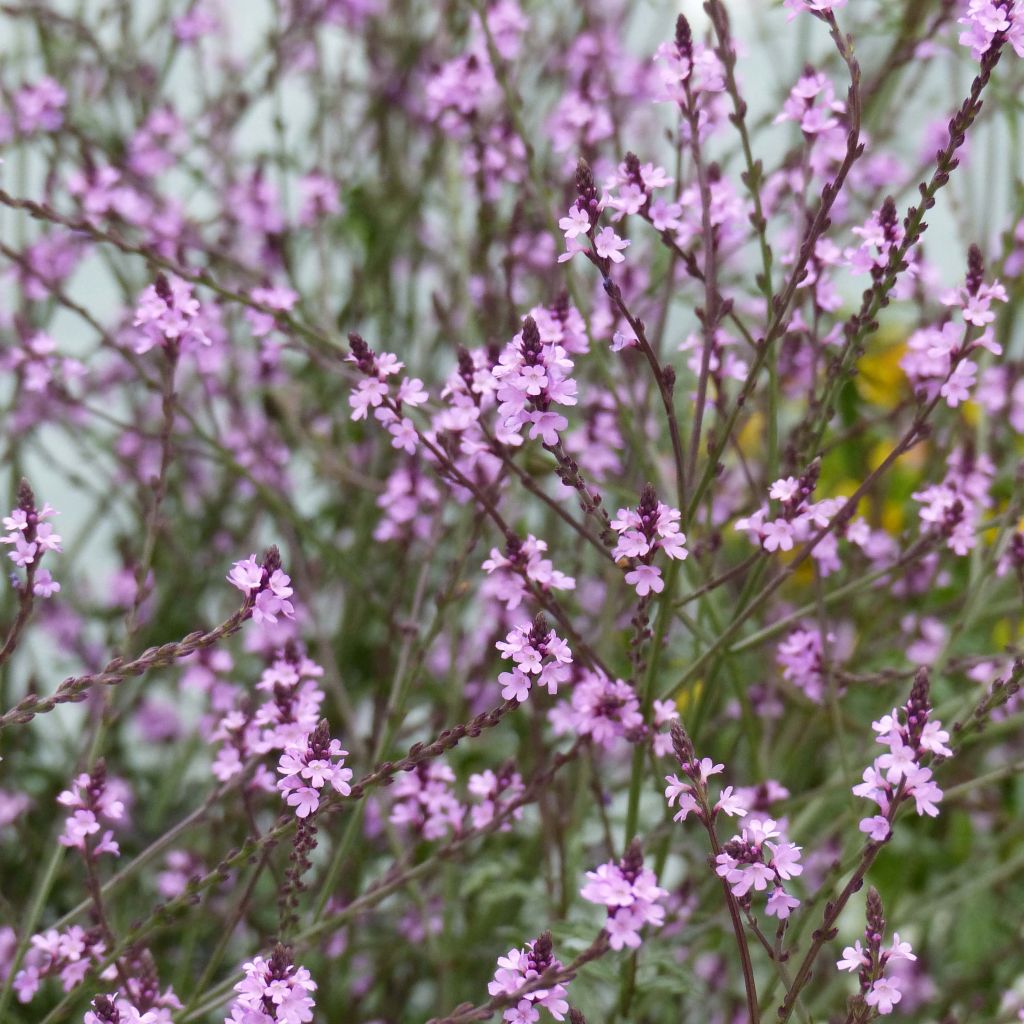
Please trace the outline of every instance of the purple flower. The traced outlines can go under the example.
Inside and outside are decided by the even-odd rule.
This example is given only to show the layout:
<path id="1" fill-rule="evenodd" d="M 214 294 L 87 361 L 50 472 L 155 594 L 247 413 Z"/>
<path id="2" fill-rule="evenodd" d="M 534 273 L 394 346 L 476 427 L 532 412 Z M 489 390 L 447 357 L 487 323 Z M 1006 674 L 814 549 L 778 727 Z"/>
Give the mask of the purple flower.
<path id="1" fill-rule="evenodd" d="M 630 241 L 620 238 L 611 227 L 604 227 L 596 236 L 594 240 L 595 249 L 599 257 L 609 259 L 614 263 L 621 263 L 625 259 L 621 252 L 630 245 Z"/>
<path id="2" fill-rule="evenodd" d="M 590 214 L 575 203 L 569 210 L 568 215 L 560 219 L 558 223 L 559 228 L 564 232 L 567 241 L 574 239 L 579 235 L 588 233 L 591 226 Z"/>
<path id="3" fill-rule="evenodd" d="M 153 285 L 148 286 L 140 297 L 135 313 L 134 326 L 140 329 L 134 348 L 136 354 L 143 354 L 155 347 L 172 344 L 192 348 L 210 346 L 212 342 L 203 329 L 200 304 L 193 296 L 191 284 L 174 275 L 167 276 L 160 273 Z"/>
<path id="4" fill-rule="evenodd" d="M 646 597 L 650 592 L 661 593 L 664 589 L 664 583 L 661 577 L 661 570 L 655 566 L 641 565 L 626 573 L 625 578 L 626 582 L 634 586 L 639 597 Z"/>
<path id="5" fill-rule="evenodd" d="M 234 563 L 227 577 L 228 581 L 247 595 L 261 586 L 263 578 L 263 570 L 261 565 L 257 562 L 255 554 L 251 554 L 248 559 Z"/>

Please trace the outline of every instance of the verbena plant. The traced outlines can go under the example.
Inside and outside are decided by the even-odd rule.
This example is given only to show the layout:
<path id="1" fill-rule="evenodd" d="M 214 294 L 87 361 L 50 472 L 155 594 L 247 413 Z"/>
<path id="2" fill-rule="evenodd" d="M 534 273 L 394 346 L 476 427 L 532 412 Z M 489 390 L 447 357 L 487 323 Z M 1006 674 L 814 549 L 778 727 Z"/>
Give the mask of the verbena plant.
<path id="1" fill-rule="evenodd" d="M 518 4 L 513 0 L 54 1 L 0 4 L 1 369 L 8 576 L 0 616 L 0 1022 L 103 1024 L 506 1021 L 865 1022 L 895 1012 L 923 1022 L 1010 1021 L 1024 1015 L 1022 641 L 1024 368 L 1017 319 L 1024 282 L 1021 114 L 1024 5 L 1020 0 L 710 0 L 689 12 L 609 0 Z"/>

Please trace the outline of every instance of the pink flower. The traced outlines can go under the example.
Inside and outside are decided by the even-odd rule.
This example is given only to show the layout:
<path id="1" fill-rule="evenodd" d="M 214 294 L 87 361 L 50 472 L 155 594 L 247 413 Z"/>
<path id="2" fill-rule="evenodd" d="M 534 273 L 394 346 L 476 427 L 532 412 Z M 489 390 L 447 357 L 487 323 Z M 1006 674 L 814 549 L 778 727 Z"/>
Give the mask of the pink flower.
<path id="1" fill-rule="evenodd" d="M 782 518 L 764 523 L 762 544 L 764 549 L 770 552 L 778 550 L 785 551 L 790 551 L 794 547 L 793 536 L 793 525 Z"/>
<path id="2" fill-rule="evenodd" d="M 559 438 L 559 432 L 566 430 L 568 426 L 568 420 L 562 415 L 552 411 L 540 412 L 536 411 L 530 414 L 531 424 L 529 435 L 531 439 L 540 438 L 545 445 L 557 445 Z"/>
<path id="3" fill-rule="evenodd" d="M 574 238 L 568 241 L 566 251 L 557 257 L 557 263 L 563 263 L 573 258 L 576 254 L 588 251 L 586 246 Z"/>
<path id="4" fill-rule="evenodd" d="M 254 553 L 246 560 L 235 562 L 227 577 L 228 581 L 247 595 L 261 585 L 264 571 L 257 561 Z"/>
<path id="5" fill-rule="evenodd" d="M 639 931 L 643 923 L 642 919 L 632 908 L 622 908 L 609 917 L 605 924 L 605 928 L 609 936 L 609 944 L 613 950 L 620 950 L 625 947 L 636 949 L 642 944 Z"/>
<path id="6" fill-rule="evenodd" d="M 526 700 L 530 692 L 531 682 L 529 678 L 517 668 L 512 671 L 499 674 L 499 682 L 502 686 L 501 696 L 503 700 L 515 700 L 522 702 Z"/>
<path id="7" fill-rule="evenodd" d="M 588 233 L 591 226 L 590 214 L 575 204 L 569 210 L 568 216 L 561 218 L 558 223 L 559 228 L 565 232 L 566 241 L 574 239 L 579 235 Z"/>
<path id="8" fill-rule="evenodd" d="M 909 942 L 901 941 L 898 932 L 894 932 L 891 946 L 888 952 L 889 959 L 916 961 L 917 959 L 916 955 L 912 952 L 912 948 Z"/>
<path id="9" fill-rule="evenodd" d="M 295 809 L 296 817 L 301 818 L 306 818 L 315 812 L 319 806 L 319 794 L 314 788 L 303 786 L 297 782 L 287 786 L 287 779 L 278 784 L 283 790 L 287 804 Z"/>
<path id="10" fill-rule="evenodd" d="M 798 12 L 809 12 L 820 13 L 832 11 L 845 5 L 846 0 L 784 0 L 783 6 L 789 9 L 791 13 L 787 16 L 791 21 Z"/>
<path id="11" fill-rule="evenodd" d="M 609 259 L 614 263 L 621 263 L 625 259 L 621 252 L 631 244 L 629 240 L 624 240 L 617 235 L 611 227 L 605 227 L 597 235 L 594 240 L 596 252 L 600 257 Z"/>
<path id="12" fill-rule="evenodd" d="M 843 952 L 843 957 L 837 963 L 838 969 L 852 972 L 859 971 L 862 967 L 867 966 L 870 962 L 861 945 L 860 941 L 857 939 L 852 947 L 846 947 Z"/>
<path id="13" fill-rule="evenodd" d="M 880 1014 L 885 1015 L 891 1013 L 895 1005 L 901 1001 L 902 994 L 893 978 L 880 978 L 875 980 L 865 997 L 865 1001 L 868 1005 L 876 1008 Z"/>
<path id="14" fill-rule="evenodd" d="M 535 1008 L 533 1004 L 526 999 L 521 999 L 516 1006 L 505 1010 L 502 1018 L 510 1024 L 534 1024 L 540 1017 L 539 1011 Z"/>
<path id="15" fill-rule="evenodd" d="M 661 577 L 661 571 L 656 566 L 640 565 L 625 574 L 625 581 L 634 586 L 639 597 L 646 597 L 650 592 L 661 593 L 664 589 L 664 583 Z"/>
<path id="16" fill-rule="evenodd" d="M 63 831 L 59 838 L 60 843 L 65 846 L 74 847 L 84 850 L 87 837 L 100 831 L 100 826 L 95 815 L 91 810 L 80 809 L 75 811 L 67 820 Z"/>
<path id="17" fill-rule="evenodd" d="M 253 608 L 252 614 L 253 622 L 257 624 L 266 623 L 275 624 L 278 620 L 278 614 L 290 619 L 294 619 L 294 609 L 292 603 L 279 597 L 270 590 L 264 590 L 257 595 Z"/>
<path id="18" fill-rule="evenodd" d="M 727 786 L 722 791 L 719 799 L 715 805 L 714 810 L 722 812 L 730 816 L 744 817 L 748 813 L 745 803 L 739 795 L 733 792 L 733 786 Z"/>
<path id="19" fill-rule="evenodd" d="M 412 421 L 408 417 L 404 417 L 399 421 L 391 424 L 388 429 L 392 436 L 392 447 L 403 450 L 410 455 L 415 454 L 419 438 L 418 434 Z"/>
<path id="20" fill-rule="evenodd" d="M 792 910 L 800 905 L 800 900 L 792 896 L 779 886 L 775 888 L 766 903 L 765 910 L 769 916 L 777 916 L 780 921 L 787 919 Z"/>
<path id="21" fill-rule="evenodd" d="M 875 815 L 861 820 L 859 824 L 859 830 L 868 835 L 873 842 L 883 842 L 888 839 L 891 833 L 891 829 L 887 818 L 881 815 Z"/>

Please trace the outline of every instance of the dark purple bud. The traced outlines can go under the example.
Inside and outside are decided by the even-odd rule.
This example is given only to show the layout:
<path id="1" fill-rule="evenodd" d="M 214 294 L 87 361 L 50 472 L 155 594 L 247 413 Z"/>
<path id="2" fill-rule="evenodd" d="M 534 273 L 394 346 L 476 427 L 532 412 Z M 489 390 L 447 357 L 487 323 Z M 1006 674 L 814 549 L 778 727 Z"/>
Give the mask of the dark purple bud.
<path id="1" fill-rule="evenodd" d="M 276 571 L 280 569 L 282 565 L 282 560 L 279 550 L 276 545 L 272 545 L 265 551 L 261 565 L 266 573 L 268 578 Z"/>
<path id="2" fill-rule="evenodd" d="M 157 294 L 165 303 L 169 307 L 173 306 L 173 295 L 167 278 L 162 272 L 157 274 L 154 283 L 154 287 Z"/>
<path id="3" fill-rule="evenodd" d="M 28 514 L 34 513 L 36 510 L 34 493 L 27 479 L 23 478 L 19 484 L 17 495 L 17 507 Z"/>
<path id="4" fill-rule="evenodd" d="M 681 57 L 688 61 L 692 60 L 693 52 L 693 42 L 692 31 L 689 23 L 685 16 L 681 14 L 677 17 L 675 29 L 675 44 L 678 52 Z"/>
<path id="5" fill-rule="evenodd" d="M 636 185 L 641 188 L 645 188 L 641 172 L 639 159 L 636 154 L 631 151 L 626 153 L 624 160 L 626 174 L 630 183 Z"/>
<path id="6" fill-rule="evenodd" d="M 973 296 L 977 294 L 984 277 L 984 261 L 980 248 L 973 243 L 968 250 L 968 266 L 966 278 L 966 288 L 969 294 Z"/>
<path id="7" fill-rule="evenodd" d="M 696 760 L 694 747 L 690 738 L 681 724 L 677 722 L 673 722 L 670 728 L 674 754 L 684 770 Z"/>

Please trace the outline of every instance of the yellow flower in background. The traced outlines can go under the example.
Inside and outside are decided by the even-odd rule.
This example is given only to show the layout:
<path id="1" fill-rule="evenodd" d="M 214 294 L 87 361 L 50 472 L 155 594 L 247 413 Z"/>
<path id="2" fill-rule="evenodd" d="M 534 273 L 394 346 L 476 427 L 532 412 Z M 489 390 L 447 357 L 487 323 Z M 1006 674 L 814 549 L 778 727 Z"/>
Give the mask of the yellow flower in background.
<path id="1" fill-rule="evenodd" d="M 902 331 L 893 327 L 883 328 L 876 333 L 868 350 L 857 363 L 857 374 L 854 379 L 858 393 L 865 401 L 884 409 L 894 409 L 907 395 L 907 378 L 899 364 L 906 350 L 906 343 Z"/>
<path id="2" fill-rule="evenodd" d="M 703 680 L 696 680 L 690 685 L 679 692 L 676 697 L 675 703 L 680 715 L 685 717 L 686 713 L 695 708 L 703 692 L 704 684 Z"/>
<path id="3" fill-rule="evenodd" d="M 740 451 L 746 456 L 758 454 L 763 448 L 765 436 L 765 416 L 759 411 L 755 411 L 742 426 L 738 436 L 738 443 Z"/>
<path id="4" fill-rule="evenodd" d="M 1003 649 L 1019 638 L 1020 630 L 1014 626 L 1010 619 L 1006 618 L 1001 618 L 995 623 L 992 630 L 992 640 L 996 649 Z"/>

